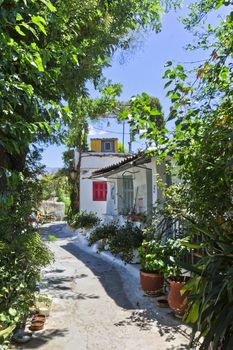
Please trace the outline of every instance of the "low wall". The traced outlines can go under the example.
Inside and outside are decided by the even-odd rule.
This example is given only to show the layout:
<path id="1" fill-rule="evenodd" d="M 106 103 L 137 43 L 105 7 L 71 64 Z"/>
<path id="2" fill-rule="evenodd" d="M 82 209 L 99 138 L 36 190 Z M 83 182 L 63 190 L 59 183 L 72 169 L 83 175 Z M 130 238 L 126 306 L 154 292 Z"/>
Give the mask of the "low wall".
<path id="1" fill-rule="evenodd" d="M 47 200 L 48 201 L 42 201 L 39 211 L 44 215 L 52 215 L 57 219 L 55 220 L 61 221 L 64 219 L 65 215 L 65 204 L 62 202 L 51 201 Z"/>

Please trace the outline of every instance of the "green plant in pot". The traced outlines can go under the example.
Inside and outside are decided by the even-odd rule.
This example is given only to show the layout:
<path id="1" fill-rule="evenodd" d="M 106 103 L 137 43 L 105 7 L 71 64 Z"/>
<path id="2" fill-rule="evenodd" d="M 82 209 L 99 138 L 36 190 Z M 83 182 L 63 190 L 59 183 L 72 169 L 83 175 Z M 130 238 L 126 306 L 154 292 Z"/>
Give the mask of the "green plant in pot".
<path id="1" fill-rule="evenodd" d="M 162 244 L 159 241 L 153 240 L 148 241 L 144 240 L 140 248 L 138 249 L 140 262 L 141 266 L 140 277 L 141 286 L 145 293 L 152 295 L 159 294 L 163 288 L 164 282 L 164 274 L 167 274 L 166 255 L 166 250 Z"/>
<path id="2" fill-rule="evenodd" d="M 134 222 L 139 222 L 146 223 L 147 221 L 147 217 L 145 213 L 139 213 L 133 212 L 128 215 L 128 219 Z"/>
<path id="3" fill-rule="evenodd" d="M 186 301 L 188 294 L 188 289 L 183 293 L 182 289 L 189 278 L 189 277 L 184 275 L 184 272 L 182 268 L 182 261 L 187 254 L 189 253 L 189 249 L 184 245 L 182 239 L 169 239 L 164 243 L 164 248 L 167 252 L 166 256 L 167 272 L 167 277 L 168 275 L 167 281 L 169 285 L 168 299 L 168 303 L 170 307 L 176 315 L 180 315 L 182 316 L 185 312 L 187 306 Z"/>

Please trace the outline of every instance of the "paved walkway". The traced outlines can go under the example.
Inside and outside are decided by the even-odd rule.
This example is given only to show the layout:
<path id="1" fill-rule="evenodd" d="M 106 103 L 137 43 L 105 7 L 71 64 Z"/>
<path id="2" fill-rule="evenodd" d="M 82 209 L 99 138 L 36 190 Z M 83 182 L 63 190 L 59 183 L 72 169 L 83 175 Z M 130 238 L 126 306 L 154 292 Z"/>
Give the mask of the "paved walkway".
<path id="1" fill-rule="evenodd" d="M 58 237 L 57 241 L 49 243 L 51 248 L 55 255 L 55 263 L 45 271 L 45 276 L 48 280 L 48 291 L 53 299 L 52 309 L 43 331 L 34 333 L 33 338 L 28 344 L 18 348 L 21 349 L 64 350 L 172 350 L 186 349 L 189 339 L 185 332 L 185 327 L 180 325 L 170 316 L 166 310 L 156 308 L 154 299 L 142 296 L 139 291 L 138 280 L 127 274 L 123 267 L 118 267 L 113 263 L 104 260 L 97 254 L 88 254 L 75 244 L 75 237 L 64 230 L 64 225 L 50 225 L 42 230 L 42 234 L 46 235 L 51 233 Z"/>

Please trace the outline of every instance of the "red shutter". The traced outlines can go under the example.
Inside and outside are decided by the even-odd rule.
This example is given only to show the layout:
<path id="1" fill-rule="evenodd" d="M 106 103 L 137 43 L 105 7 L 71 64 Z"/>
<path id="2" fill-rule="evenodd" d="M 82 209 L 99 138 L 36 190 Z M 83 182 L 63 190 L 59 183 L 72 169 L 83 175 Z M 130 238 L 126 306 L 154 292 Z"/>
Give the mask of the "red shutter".
<path id="1" fill-rule="evenodd" d="M 93 201 L 106 201 L 107 197 L 107 182 L 103 181 L 98 181 L 100 182 L 94 181 L 93 184 Z"/>

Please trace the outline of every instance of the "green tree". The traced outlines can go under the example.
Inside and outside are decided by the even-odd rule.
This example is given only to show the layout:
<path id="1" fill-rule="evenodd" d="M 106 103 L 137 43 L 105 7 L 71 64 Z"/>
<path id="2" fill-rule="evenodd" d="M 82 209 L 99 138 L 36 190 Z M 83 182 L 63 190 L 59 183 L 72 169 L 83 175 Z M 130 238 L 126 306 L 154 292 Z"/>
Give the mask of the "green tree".
<path id="1" fill-rule="evenodd" d="M 77 123 L 78 128 L 77 137 L 79 141 L 85 125 L 84 117 L 79 115 L 88 107 L 86 83 L 91 81 L 96 88 L 102 81 L 102 69 L 110 65 L 111 57 L 117 49 L 124 49 L 130 45 L 132 32 L 140 29 L 144 30 L 149 29 L 160 30 L 161 26 L 160 18 L 163 11 L 163 7 L 160 1 L 144 0 L 139 3 L 135 0 L 119 1 L 103 1 L 91 0 L 83 2 L 70 0 L 62 1 L 36 0 L 5 0 L 1 2 L 0 17 L 0 46 L 1 50 L 0 59 L 0 95 L 0 109 L 1 113 L 0 132 L 1 139 L 0 152 L 0 161 L 2 184 L 2 188 L 6 188 L 3 179 L 10 176 L 3 169 L 20 171 L 24 169 L 31 143 L 44 142 L 59 142 L 61 135 L 66 133 L 62 128 L 65 122 L 71 124 Z M 103 99 L 100 104 L 105 105 Z"/>
<path id="2" fill-rule="evenodd" d="M 79 97 L 87 95 L 86 83 L 91 80 L 96 87 L 102 75 L 102 69 L 108 66 L 111 58 L 117 48 L 123 48 L 129 44 L 131 31 L 139 28 L 160 30 L 161 5 L 159 1 L 141 1 L 139 5 L 137 1 L 128 0 L 123 3 L 119 1 L 103 1 L 91 0 L 83 2 L 71 0 L 51 2 L 46 0 L 14 1 L 1 1 L 0 19 L 1 45 L 1 122 L 0 126 L 1 138 L 1 165 L 11 169 L 22 170 L 29 147 L 30 142 L 48 140 L 48 136 L 57 138 L 56 132 L 60 127 L 61 122 L 67 122 L 72 112 L 76 113 L 78 107 L 76 102 Z M 67 101 L 68 107 L 63 107 L 63 101 Z"/>
<path id="3" fill-rule="evenodd" d="M 159 1 L 146 0 L 139 2 L 134 0 L 118 1 L 89 0 L 81 2 L 77 0 L 54 1 L 44 0 L 0 0 L 0 167 L 0 237 L 1 255 L 0 268 L 2 272 L 0 283 L 0 294 L 5 296 L 0 303 L 0 321 L 7 325 L 13 322 L 18 322 L 27 315 L 41 267 L 50 261 L 49 253 L 32 226 L 30 217 L 41 196 L 41 189 L 38 182 L 39 167 L 37 166 L 38 152 L 37 145 L 46 142 L 59 142 L 66 133 L 65 124 L 74 124 L 78 119 L 78 142 L 82 140 L 83 130 L 87 125 L 80 113 L 89 108 L 87 82 L 92 82 L 96 88 L 102 80 L 102 70 L 109 65 L 113 53 L 119 48 L 124 49 L 130 44 L 131 32 L 140 29 L 149 29 L 160 30 L 160 21 L 162 6 Z M 97 101 L 94 109 L 98 109 Z M 76 146 L 75 141 L 71 146 Z"/>
<path id="4" fill-rule="evenodd" d="M 127 150 L 125 146 L 120 142 L 118 144 L 118 152 L 121 153 L 127 153 Z"/>
<path id="5" fill-rule="evenodd" d="M 210 52 L 209 57 L 189 73 L 181 64 L 174 66 L 171 61 L 167 62 L 164 77 L 167 81 L 164 88 L 169 88 L 167 95 L 171 101 L 170 113 L 167 120 L 175 120 L 175 129 L 171 134 L 159 132 L 156 123 L 150 124 L 150 133 L 146 132 L 144 136 L 152 142 L 156 139 L 157 147 L 157 154 L 161 157 L 172 156 L 176 163 L 176 169 L 170 169 L 182 182 L 172 186 L 165 191 L 165 202 L 163 210 L 163 214 L 174 221 L 179 220 L 186 232 L 191 238 L 191 243 L 186 243 L 191 249 L 202 248 L 203 254 L 196 266 L 185 266 L 191 269 L 194 275 L 188 286 L 190 290 L 189 307 L 186 316 L 186 321 L 194 324 L 194 339 L 203 339 L 200 349 L 207 350 L 211 344 L 215 350 L 231 349 L 233 345 L 233 325 L 232 321 L 233 307 L 232 287 L 233 283 L 232 256 L 233 251 L 232 230 L 233 219 L 232 205 L 233 165 L 232 158 L 233 151 L 232 132 L 233 121 L 232 96 L 232 56 L 233 12 L 229 13 L 215 28 L 210 25 L 205 25 L 200 33 L 199 24 L 211 10 L 216 10 L 222 5 L 228 5 L 227 1 L 201 1 L 192 3 L 190 15 L 184 21 L 187 28 L 193 31 L 197 44 L 189 44 L 190 49 L 201 48 Z M 144 111 L 148 108 L 143 95 L 138 104 Z M 139 126 L 145 123 L 144 119 L 135 115 L 134 120 Z M 198 245 L 197 240 L 203 242 Z"/>
<path id="6" fill-rule="evenodd" d="M 139 134 L 141 138 L 147 139 L 149 146 L 154 146 L 158 143 L 160 136 L 164 134 L 167 130 L 165 128 L 164 114 L 160 102 L 157 98 L 149 96 L 147 93 L 143 92 L 141 95 L 133 96 L 126 105 L 123 110 L 120 114 L 120 119 L 128 119 L 131 128 L 131 132 L 133 137 L 137 134 Z"/>
<path id="7" fill-rule="evenodd" d="M 66 212 L 69 208 L 70 202 L 70 189 L 71 191 L 70 185 L 68 179 L 67 173 L 65 170 L 61 169 L 62 170 L 58 170 L 55 174 L 49 174 L 43 175 L 41 179 L 40 180 L 40 185 L 42 189 L 42 199 L 44 200 L 48 200 L 52 198 L 53 197 L 57 197 L 57 200 L 65 203 L 66 207 Z"/>

